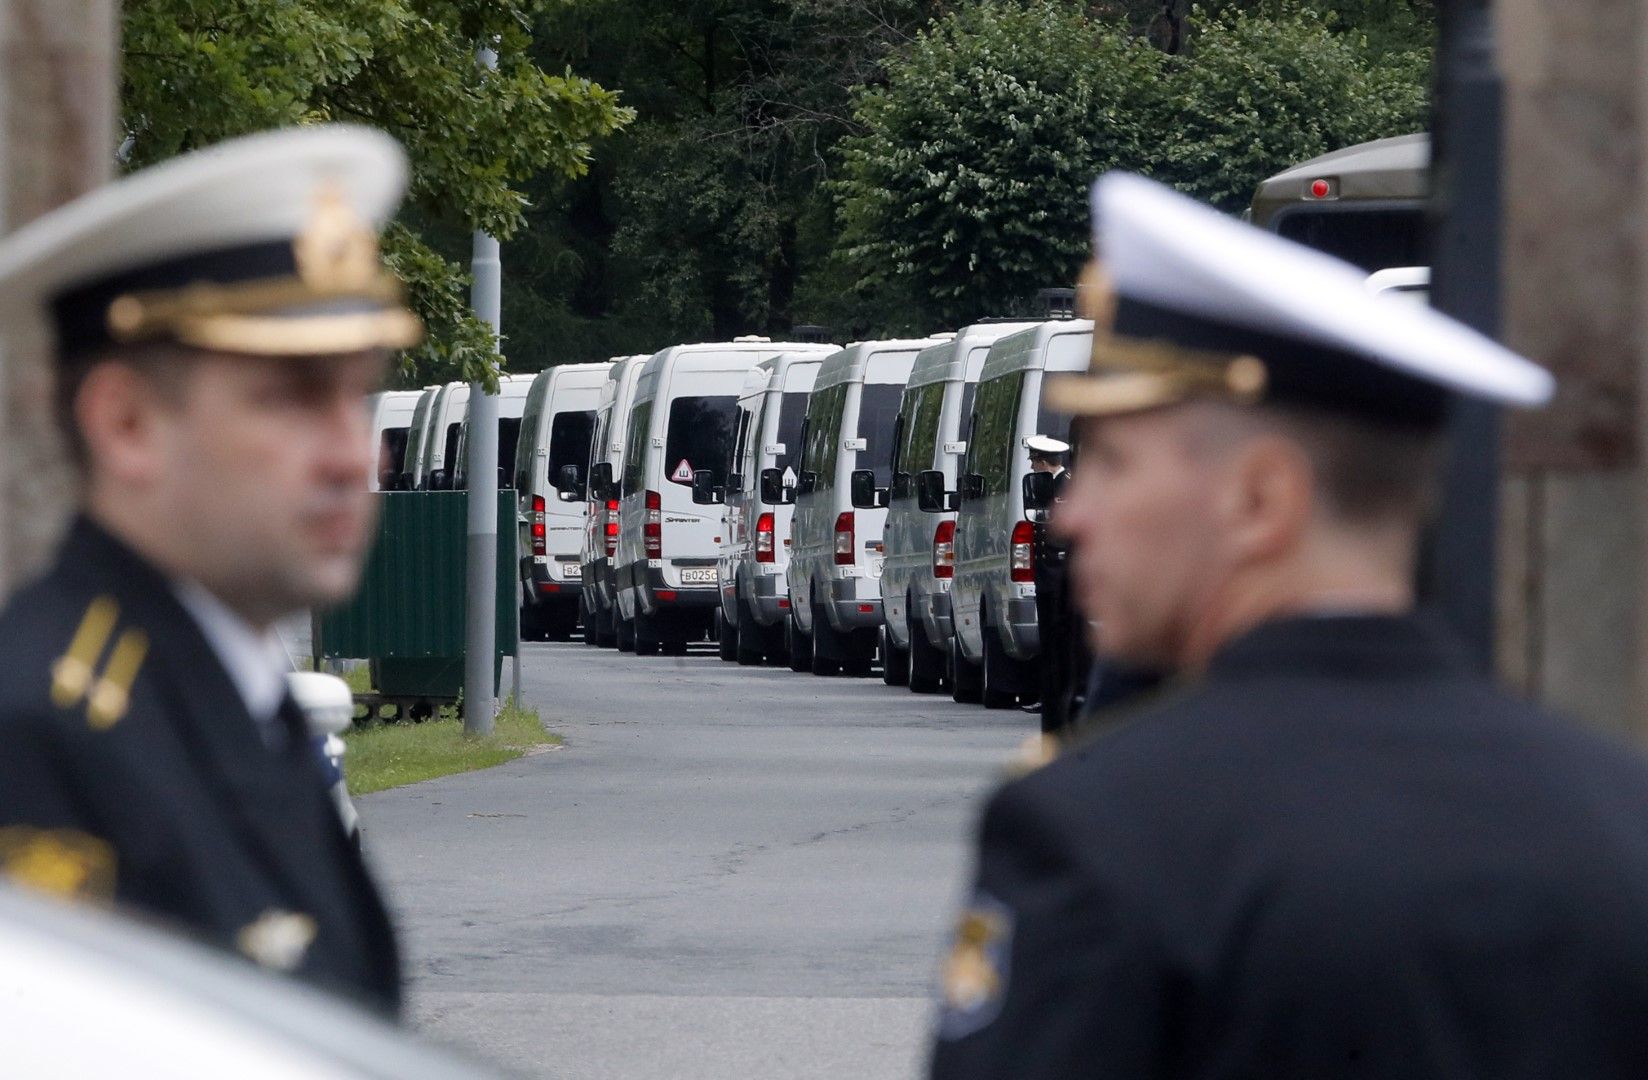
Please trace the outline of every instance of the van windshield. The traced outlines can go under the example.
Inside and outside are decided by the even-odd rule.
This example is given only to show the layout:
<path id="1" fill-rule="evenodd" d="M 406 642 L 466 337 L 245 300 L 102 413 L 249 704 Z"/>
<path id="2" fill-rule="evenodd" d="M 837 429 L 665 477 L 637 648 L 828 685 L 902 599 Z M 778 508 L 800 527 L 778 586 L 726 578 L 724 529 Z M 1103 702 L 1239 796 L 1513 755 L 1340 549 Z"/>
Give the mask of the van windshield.
<path id="1" fill-rule="evenodd" d="M 895 447 L 894 430 L 904 388 L 901 384 L 867 383 L 863 386 L 859 410 L 858 437 L 867 440 L 867 449 L 858 455 L 856 468 L 871 469 L 875 474 L 876 487 L 890 486 Z"/>
<path id="2" fill-rule="evenodd" d="M 406 451 L 409 431 L 408 427 L 390 427 L 381 431 L 378 464 L 379 487 L 387 489 L 393 487 L 399 474 L 402 470 L 401 463 Z"/>
<path id="3" fill-rule="evenodd" d="M 563 467 L 571 465 L 577 466 L 581 479 L 589 461 L 595 418 L 594 411 L 564 411 L 554 415 L 550 427 L 548 442 L 547 480 L 553 486 Z"/>
<path id="4" fill-rule="evenodd" d="M 696 470 L 710 470 L 715 485 L 724 487 L 735 439 L 738 412 L 736 395 L 721 396 L 680 397 L 671 402 L 663 463 L 664 477 L 671 482 L 690 486 Z"/>

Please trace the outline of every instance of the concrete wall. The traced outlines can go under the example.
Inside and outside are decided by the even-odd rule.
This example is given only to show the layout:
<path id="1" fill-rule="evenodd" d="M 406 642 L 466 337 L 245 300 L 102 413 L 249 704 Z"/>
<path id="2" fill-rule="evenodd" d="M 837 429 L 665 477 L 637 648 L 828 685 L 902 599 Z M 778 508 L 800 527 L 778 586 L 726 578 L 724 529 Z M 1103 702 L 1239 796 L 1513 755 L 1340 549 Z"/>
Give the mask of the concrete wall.
<path id="1" fill-rule="evenodd" d="M 117 0 L 0 0 L 0 232 L 7 232 L 109 179 L 116 149 L 116 74 L 118 39 Z M 50 377 L 44 333 L 33 313 L 12 306 L 0 315 L 0 414 L 5 418 L 0 433 L 0 593 L 41 562 L 72 503 L 72 481 L 61 460 L 57 438 L 49 420 Z"/>
<path id="2" fill-rule="evenodd" d="M 1648 182 L 1642 147 L 1648 131 L 1648 15 L 1635 0 L 1499 0 L 1495 14 L 1506 90 L 1504 282 L 1505 335 L 1509 344 L 1548 365 L 1559 375 L 1559 400 L 1544 413 L 1509 418 L 1507 429 L 1500 574 L 1501 669 L 1530 694 L 1588 722 L 1648 740 L 1644 711 L 1644 556 L 1643 371 L 1648 293 L 1644 252 Z"/>

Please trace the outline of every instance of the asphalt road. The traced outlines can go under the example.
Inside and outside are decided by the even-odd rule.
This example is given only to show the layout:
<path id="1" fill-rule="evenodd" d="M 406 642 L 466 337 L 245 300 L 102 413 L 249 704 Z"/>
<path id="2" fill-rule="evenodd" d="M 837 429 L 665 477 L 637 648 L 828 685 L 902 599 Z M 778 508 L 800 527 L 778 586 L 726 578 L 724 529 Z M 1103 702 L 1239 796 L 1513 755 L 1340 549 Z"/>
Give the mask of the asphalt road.
<path id="1" fill-rule="evenodd" d="M 566 747 L 482 772 L 437 780 L 360 799 L 368 849 L 398 914 L 407 948 L 412 1020 L 425 1031 L 530 1076 L 585 1078 L 907 1078 L 921 1071 L 935 972 L 969 868 L 969 840 L 982 798 L 1035 718 L 916 695 L 866 679 L 823 679 L 772 668 L 737 668 L 702 650 L 686 658 L 637 658 L 575 644 L 526 646 L 523 691 Z"/>

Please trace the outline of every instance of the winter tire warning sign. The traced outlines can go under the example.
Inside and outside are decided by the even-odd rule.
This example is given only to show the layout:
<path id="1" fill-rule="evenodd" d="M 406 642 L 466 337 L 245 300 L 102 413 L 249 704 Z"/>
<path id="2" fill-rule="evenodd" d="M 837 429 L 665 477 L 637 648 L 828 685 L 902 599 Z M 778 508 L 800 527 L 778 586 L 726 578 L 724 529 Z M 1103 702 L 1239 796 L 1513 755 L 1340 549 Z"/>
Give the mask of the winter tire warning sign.
<path id="1" fill-rule="evenodd" d="M 670 477 L 673 482 L 691 484 L 694 478 L 693 470 L 690 464 L 686 459 L 682 459 Z"/>

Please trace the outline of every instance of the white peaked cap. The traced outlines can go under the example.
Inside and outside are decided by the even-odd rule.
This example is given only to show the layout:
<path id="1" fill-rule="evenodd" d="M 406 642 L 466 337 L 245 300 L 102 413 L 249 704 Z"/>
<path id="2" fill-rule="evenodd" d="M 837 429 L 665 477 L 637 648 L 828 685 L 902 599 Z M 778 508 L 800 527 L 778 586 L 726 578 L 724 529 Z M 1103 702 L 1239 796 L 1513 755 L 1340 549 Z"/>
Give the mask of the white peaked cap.
<path id="1" fill-rule="evenodd" d="M 333 184 L 360 219 L 381 228 L 397 209 L 409 182 L 406 154 L 392 137 L 366 126 L 318 125 L 251 135 L 185 154 L 104 186 L 32 222 L 0 241 L 0 282 L 9 290 L 24 289 L 42 297 L 69 285 L 120 269 L 200 251 L 295 236 L 310 216 L 317 185 Z"/>
<path id="2" fill-rule="evenodd" d="M 1156 182 L 1132 174 L 1111 173 L 1099 178 L 1092 191 L 1096 245 L 1119 294 L 1238 326 L 1317 343 L 1374 360 L 1465 395 L 1523 407 L 1545 404 L 1554 393 L 1554 379 L 1546 370 L 1436 310 L 1391 296 L 1368 293 L 1365 272 L 1337 259 L 1227 217 Z"/>

